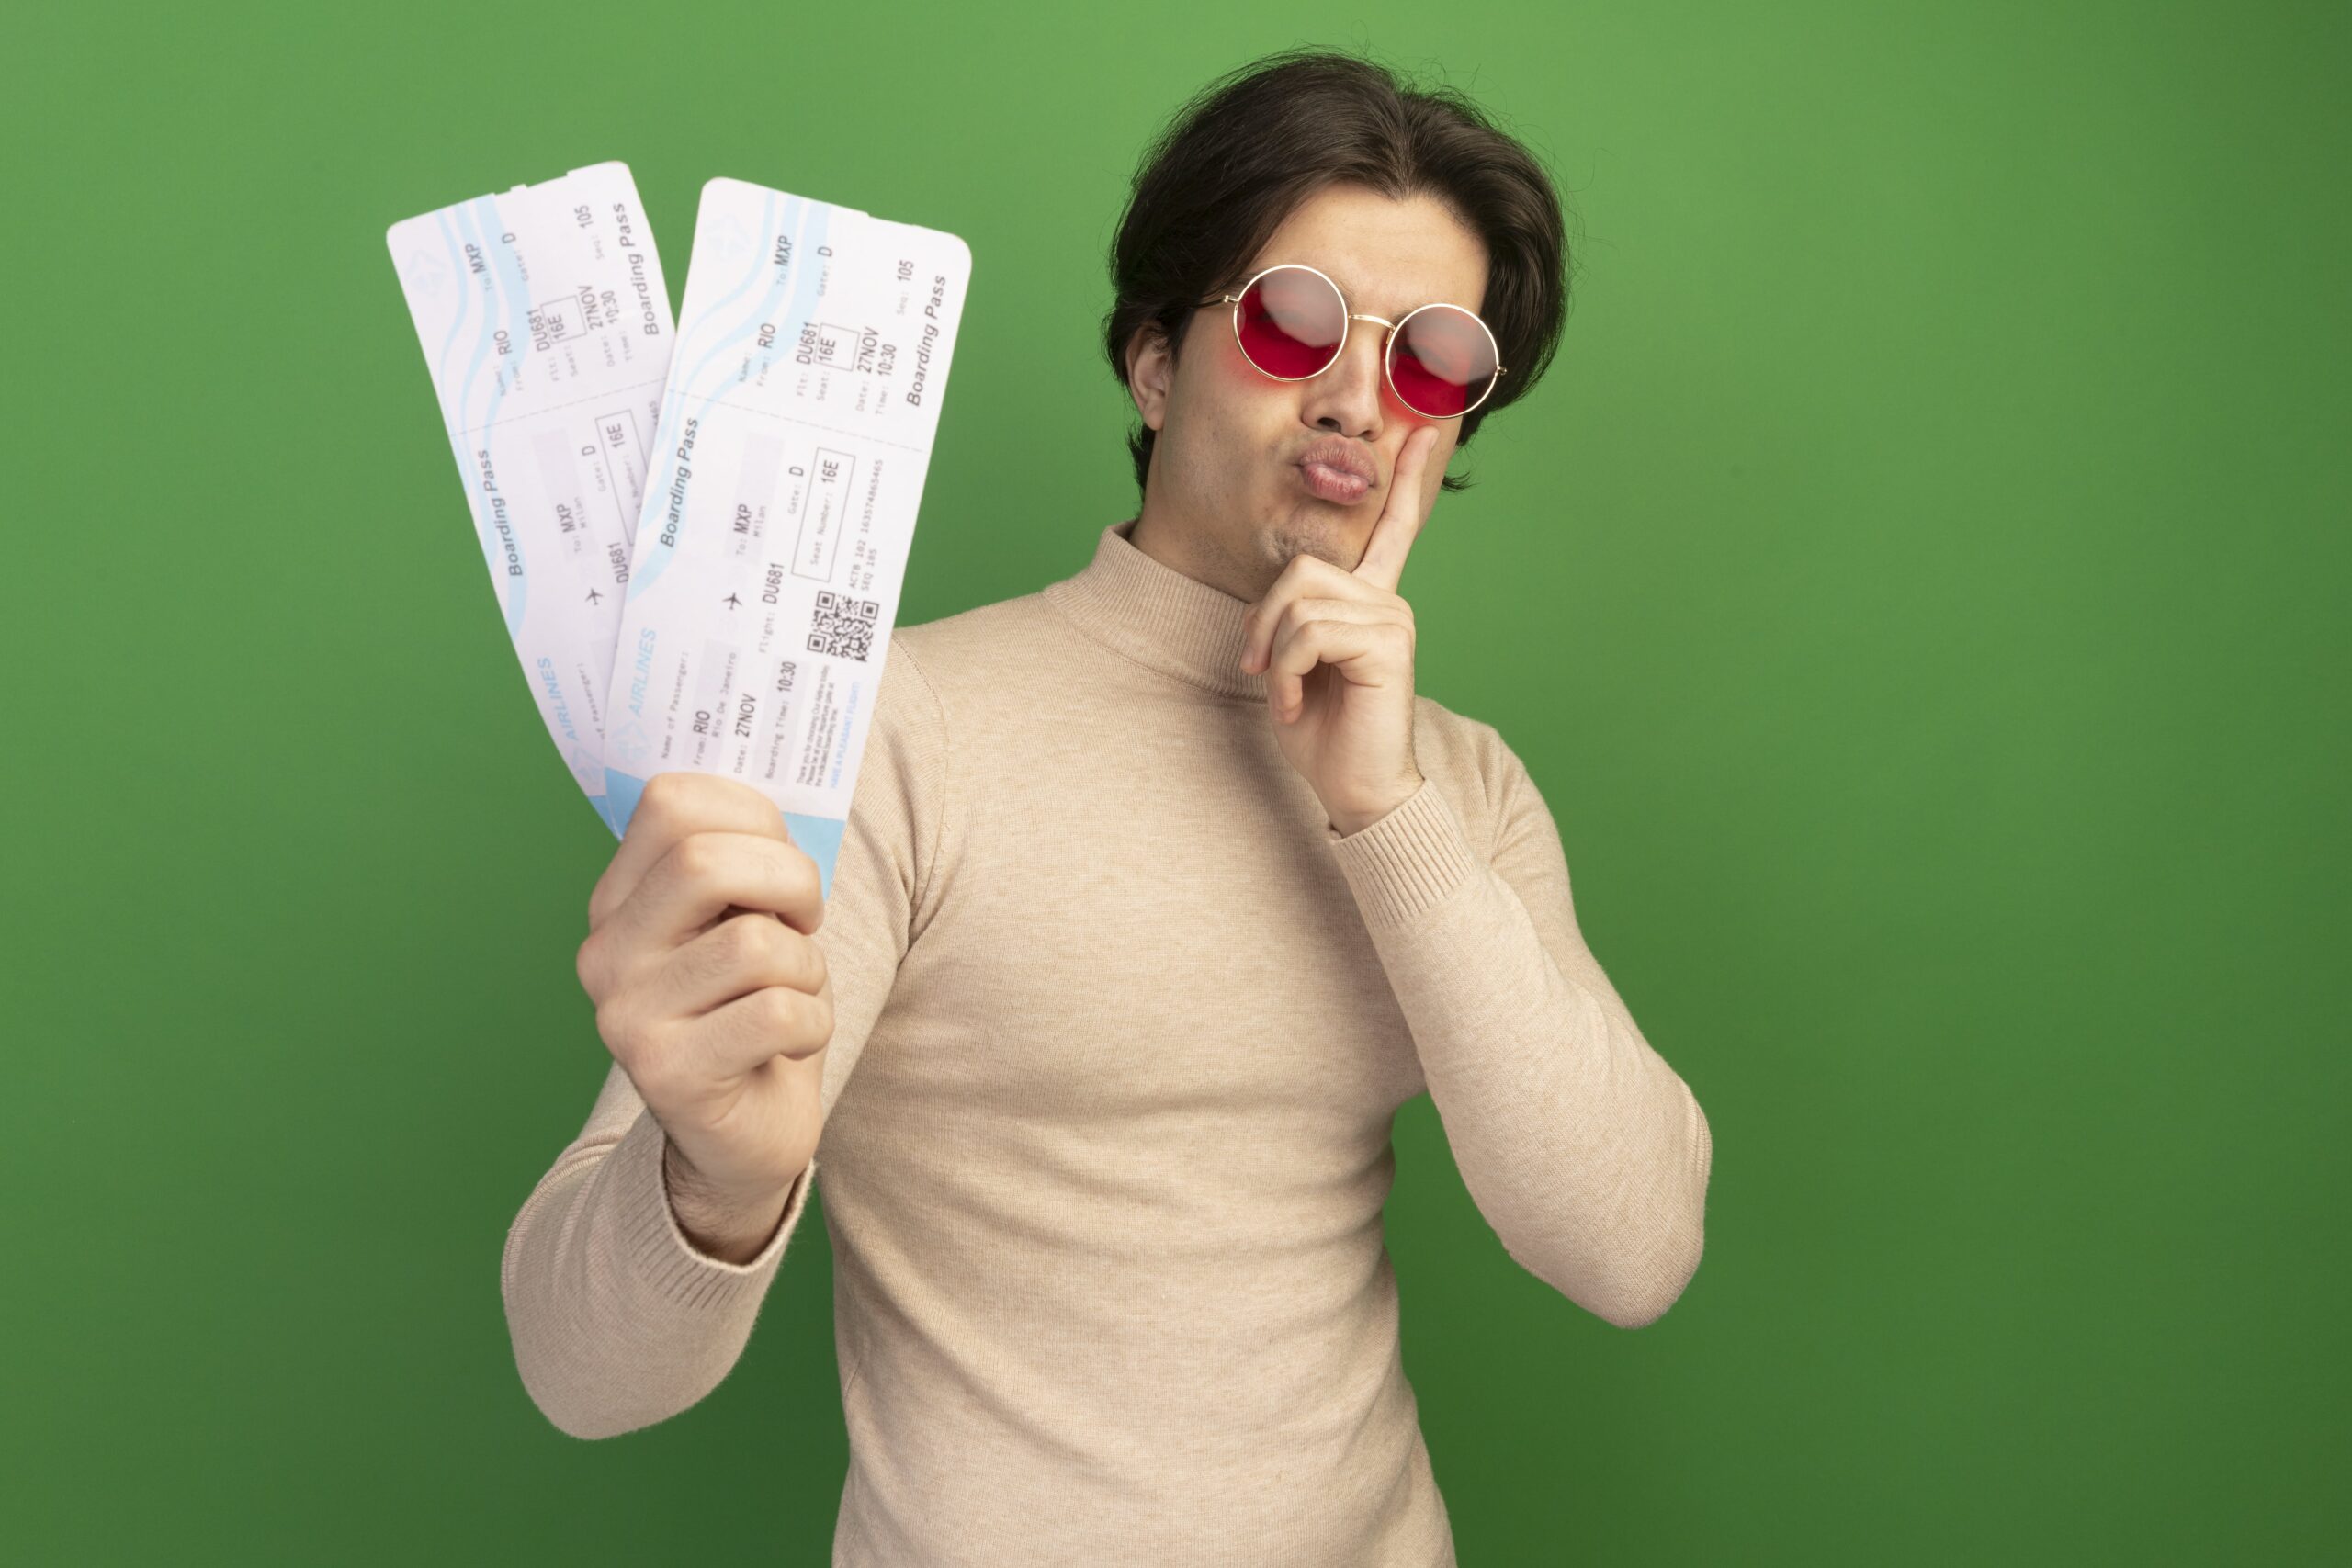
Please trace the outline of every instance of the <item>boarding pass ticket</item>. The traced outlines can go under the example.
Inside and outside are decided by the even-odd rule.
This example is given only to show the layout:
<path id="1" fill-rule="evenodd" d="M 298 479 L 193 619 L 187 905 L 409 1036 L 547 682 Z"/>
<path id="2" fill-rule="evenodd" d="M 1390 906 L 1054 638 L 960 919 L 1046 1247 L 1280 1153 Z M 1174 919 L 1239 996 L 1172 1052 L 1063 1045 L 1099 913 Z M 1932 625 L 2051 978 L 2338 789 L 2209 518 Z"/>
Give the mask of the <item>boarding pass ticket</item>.
<path id="1" fill-rule="evenodd" d="M 547 728 L 576 780 L 607 823 L 602 726 L 650 451 L 675 339 L 667 290 L 650 231 L 627 166 L 607 161 L 553 180 L 484 196 L 392 225 L 387 239 L 428 365 L 505 626 Z"/>
<path id="2" fill-rule="evenodd" d="M 604 794 L 614 831 L 623 832 L 648 777 L 677 769 L 719 774 L 748 783 L 777 804 L 794 840 L 817 863 L 827 896 L 888 649 L 972 260 L 957 236 L 734 180 L 714 179 L 703 188 L 678 333 L 636 536 L 606 711 Z"/>

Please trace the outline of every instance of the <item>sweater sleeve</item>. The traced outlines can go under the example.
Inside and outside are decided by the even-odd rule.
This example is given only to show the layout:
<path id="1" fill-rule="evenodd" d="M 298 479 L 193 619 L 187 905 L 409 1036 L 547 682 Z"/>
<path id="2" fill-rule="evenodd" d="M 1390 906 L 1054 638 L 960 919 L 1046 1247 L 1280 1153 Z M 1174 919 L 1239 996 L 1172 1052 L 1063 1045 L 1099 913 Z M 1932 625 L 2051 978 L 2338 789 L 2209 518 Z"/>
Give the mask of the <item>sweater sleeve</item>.
<path id="1" fill-rule="evenodd" d="M 1700 1263 L 1713 1147 L 1709 1124 L 1690 1088 L 1648 1043 L 1580 935 L 1559 832 L 1531 775 L 1490 725 L 1478 727 L 1498 793 L 1496 842 L 1483 856 L 1468 840 L 1461 816 L 1431 780 L 1384 818 L 1350 834 L 1326 829 L 1408 1023 L 1430 1091 L 1466 1189 L 1512 1258 L 1573 1302 L 1622 1328 L 1647 1326 L 1677 1301 Z"/>
<path id="2" fill-rule="evenodd" d="M 617 1062 L 612 1064 L 584 1126 L 541 1177 L 512 1223 L 502 1255 L 502 1294 L 518 1372 L 530 1398 L 559 1429 L 582 1439 L 614 1436 L 661 1422 L 699 1402 L 732 1370 L 807 1205 L 821 1158 L 813 1159 L 794 1184 L 776 1231 L 758 1256 L 739 1265 L 700 1252 L 679 1228 L 662 1170 L 666 1135 Z M 822 1104 L 829 1113 L 887 998 L 921 914 L 944 806 L 947 753 L 942 708 L 912 656 L 893 637 L 817 942 L 825 955 L 834 995 L 834 1032 L 828 1047 Z"/>

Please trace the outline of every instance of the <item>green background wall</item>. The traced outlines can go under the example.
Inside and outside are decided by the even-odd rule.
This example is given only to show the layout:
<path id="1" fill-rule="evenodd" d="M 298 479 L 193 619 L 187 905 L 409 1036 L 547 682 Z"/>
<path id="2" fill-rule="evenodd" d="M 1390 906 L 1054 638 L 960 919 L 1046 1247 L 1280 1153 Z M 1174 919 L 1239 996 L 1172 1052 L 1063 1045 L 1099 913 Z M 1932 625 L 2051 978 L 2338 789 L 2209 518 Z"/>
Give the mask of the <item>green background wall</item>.
<path id="1" fill-rule="evenodd" d="M 507 1223 L 587 1111 L 608 1062 L 571 964 L 610 839 L 563 773 L 504 640 L 382 235 L 397 218 L 608 157 L 632 164 L 678 295 L 699 185 L 723 172 L 963 234 L 977 267 L 900 618 L 919 623 L 1068 576 L 1135 500 L 1120 440 L 1129 409 L 1096 352 L 1106 246 L 1137 150 L 1179 100 L 1217 71 L 1300 41 L 1355 47 L 1473 91 L 1552 164 L 1575 211 L 1576 299 L 1554 374 L 1461 457 L 1477 489 L 1442 499 L 1402 585 L 1420 625 L 1419 689 L 1507 734 L 1558 815 L 1589 937 L 1648 1034 L 1707 1108 L 1718 1145 L 1703 1267 L 1665 1320 L 1625 1335 L 1518 1270 L 1467 1200 L 1425 1097 L 1403 1113 L 1389 1233 L 1405 1297 L 1405 1355 L 1465 1563 L 2312 1562 L 2346 1536 L 2346 672 L 2348 17 L 2341 6 L 1973 4 L 1178 7 L 403 6 L 333 17 L 298 8 L 51 6 L 12 18 L 0 89 L 6 140 L 5 393 L 11 575 L 0 1242 L 0 1556 L 13 1562 L 824 1562 L 844 1463 L 822 1227 L 802 1233 L 732 1379 L 679 1419 L 595 1445 L 556 1432 L 516 1380 L 495 1278 Z"/>

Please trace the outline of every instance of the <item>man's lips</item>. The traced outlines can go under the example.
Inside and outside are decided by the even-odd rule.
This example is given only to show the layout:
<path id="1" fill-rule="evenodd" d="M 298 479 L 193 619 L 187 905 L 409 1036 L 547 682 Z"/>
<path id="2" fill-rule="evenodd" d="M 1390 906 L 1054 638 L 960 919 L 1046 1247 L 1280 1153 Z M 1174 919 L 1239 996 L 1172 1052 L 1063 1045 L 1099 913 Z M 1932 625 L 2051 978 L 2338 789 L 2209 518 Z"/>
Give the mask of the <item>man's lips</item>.
<path id="1" fill-rule="evenodd" d="M 1307 490 L 1320 499 L 1339 504 L 1351 504 L 1363 498 L 1372 487 L 1371 464 L 1362 454 L 1328 441 L 1307 450 L 1297 462 L 1297 468 Z"/>
<path id="2" fill-rule="evenodd" d="M 1299 465 L 1299 470 L 1309 491 L 1321 499 L 1341 504 L 1352 503 L 1362 498 L 1369 487 L 1367 482 L 1357 473 L 1316 462 L 1308 462 Z"/>

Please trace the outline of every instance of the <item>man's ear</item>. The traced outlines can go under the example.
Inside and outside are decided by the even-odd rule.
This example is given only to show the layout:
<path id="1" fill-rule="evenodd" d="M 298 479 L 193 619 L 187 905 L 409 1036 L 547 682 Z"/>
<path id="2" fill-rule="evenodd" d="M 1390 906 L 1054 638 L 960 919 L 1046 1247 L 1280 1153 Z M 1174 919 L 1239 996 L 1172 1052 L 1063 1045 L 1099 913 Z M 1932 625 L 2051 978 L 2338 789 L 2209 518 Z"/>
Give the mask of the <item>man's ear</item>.
<path id="1" fill-rule="evenodd" d="M 1128 343 L 1126 356 L 1128 388 L 1144 424 L 1156 432 L 1163 427 L 1174 370 L 1169 340 L 1157 322 L 1148 321 L 1138 327 Z"/>

